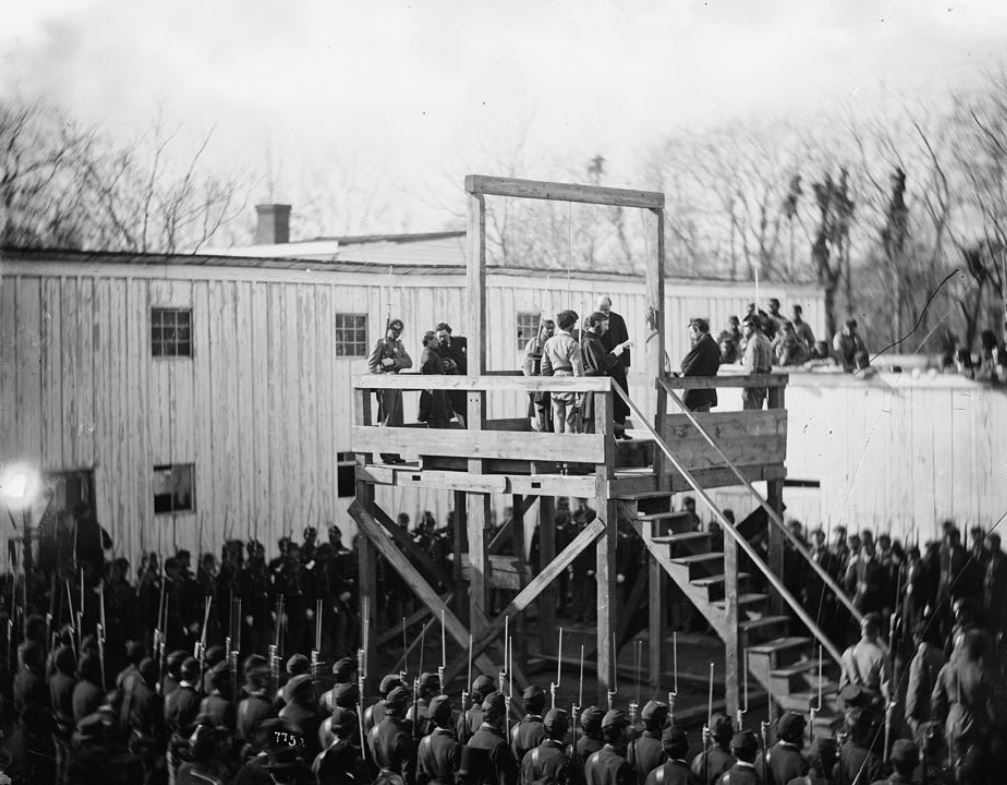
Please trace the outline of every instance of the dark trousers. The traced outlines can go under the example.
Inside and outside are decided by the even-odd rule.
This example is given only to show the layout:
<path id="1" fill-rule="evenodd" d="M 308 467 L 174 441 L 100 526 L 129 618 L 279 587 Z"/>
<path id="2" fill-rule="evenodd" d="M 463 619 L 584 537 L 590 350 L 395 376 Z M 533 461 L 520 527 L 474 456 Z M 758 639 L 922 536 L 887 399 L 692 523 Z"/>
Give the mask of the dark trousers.
<path id="1" fill-rule="evenodd" d="M 628 406 L 622 398 L 617 392 L 613 397 L 613 418 L 616 424 L 620 426 L 624 426 L 630 411 Z M 609 370 L 609 376 L 623 391 L 628 393 L 627 368 L 621 365 L 618 365 Z"/>

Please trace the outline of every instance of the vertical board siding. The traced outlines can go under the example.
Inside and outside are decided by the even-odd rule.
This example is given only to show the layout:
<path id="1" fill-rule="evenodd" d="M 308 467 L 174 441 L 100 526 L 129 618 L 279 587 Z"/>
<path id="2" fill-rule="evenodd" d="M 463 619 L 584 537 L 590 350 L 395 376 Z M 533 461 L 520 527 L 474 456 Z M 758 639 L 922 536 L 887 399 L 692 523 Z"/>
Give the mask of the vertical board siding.
<path id="1" fill-rule="evenodd" d="M 93 468 L 99 514 L 114 536 L 117 552 L 136 562 L 142 549 L 181 547 L 218 551 L 225 536 L 259 538 L 272 553 L 279 537 L 308 525 L 341 524 L 348 539 L 354 534 L 336 487 L 337 452 L 348 450 L 352 375 L 366 372 L 365 358 L 336 358 L 335 314 L 368 313 L 368 347 L 383 334 L 388 312 L 405 320 L 404 346 L 418 363 L 422 333 L 445 320 L 464 336 L 466 296 L 458 278 L 435 282 L 360 276 L 360 286 L 320 276 L 315 280 L 252 280 L 224 267 L 207 281 L 131 277 L 127 266 L 120 274 L 78 275 L 63 265 L 49 274 L 3 276 L 0 286 L 0 458 L 26 457 L 50 471 Z M 788 472 L 792 478 L 821 480 L 817 503 L 822 524 L 895 529 L 931 537 L 943 516 L 987 525 L 1007 507 L 1007 443 L 999 426 L 1007 419 L 1005 395 L 963 382 L 889 377 L 861 384 L 795 375 L 787 395 L 789 409 Z M 646 335 L 646 301 L 637 282 L 537 280 L 490 274 L 488 306 L 489 368 L 518 370 L 524 355 L 515 338 L 518 311 L 555 313 L 566 306 L 588 314 L 601 294 L 610 295 L 636 343 L 634 358 L 642 357 Z M 669 281 L 665 310 L 669 363 L 676 370 L 688 347 L 686 323 L 691 316 L 707 316 L 716 334 L 754 298 L 754 289 Z M 154 517 L 151 484 L 153 464 L 195 463 L 196 513 Z M 152 359 L 149 312 L 154 305 L 193 308 L 193 358 Z M 413 517 L 428 508 L 443 521 L 451 501 L 441 493 L 385 488 L 378 495 L 392 513 L 403 510 Z M 490 395 L 490 417 L 524 416 L 527 404 L 524 395 Z M 822 298 L 799 296 L 817 336 L 824 324 Z M 631 393 L 645 407 L 653 400 L 652 386 L 633 365 Z M 794 507 L 810 520 L 815 494 L 795 488 Z M 760 299 L 779 296 L 787 313 L 793 301 L 782 287 L 763 286 Z M 406 417 L 415 419 L 417 395 L 406 395 Z M 722 410 L 736 402 L 730 391 L 723 394 Z"/>

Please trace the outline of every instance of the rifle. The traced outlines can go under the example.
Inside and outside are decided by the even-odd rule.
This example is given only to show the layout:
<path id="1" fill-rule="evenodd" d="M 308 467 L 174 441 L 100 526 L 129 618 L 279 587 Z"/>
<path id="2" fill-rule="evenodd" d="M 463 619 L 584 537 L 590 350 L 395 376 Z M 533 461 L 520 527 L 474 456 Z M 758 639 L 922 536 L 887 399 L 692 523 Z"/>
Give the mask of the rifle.
<path id="1" fill-rule="evenodd" d="M 195 645 L 195 650 L 194 655 L 199 663 L 199 668 L 200 678 L 197 687 L 198 692 L 204 692 L 204 682 L 207 630 L 212 601 L 212 595 L 207 595 L 204 600 L 204 617 L 200 640 Z"/>
<path id="2" fill-rule="evenodd" d="M 768 734 L 769 722 L 764 720 L 760 721 L 760 736 L 761 746 L 762 768 L 764 773 L 768 772 Z"/>
<path id="3" fill-rule="evenodd" d="M 274 689 L 278 691 L 280 686 L 280 661 L 282 654 L 282 647 L 281 649 L 284 603 L 285 595 L 281 594 L 276 598 L 276 623 L 274 643 L 269 645 L 268 653 L 270 661 L 271 678 L 273 683 Z"/>
<path id="4" fill-rule="evenodd" d="M 737 711 L 737 731 L 740 732 L 743 727 L 743 716 L 748 713 L 749 707 L 748 671 L 749 659 L 748 652 L 746 649 L 744 657 L 743 689 L 744 705 L 743 709 L 739 707 Z M 813 722 L 814 714 L 812 713 L 811 717 Z"/>
<path id="5" fill-rule="evenodd" d="M 642 647 L 642 641 L 638 640 L 636 643 L 636 700 L 629 703 L 629 711 L 630 725 L 635 728 L 639 719 L 639 712 L 641 696 Z"/>
<path id="6" fill-rule="evenodd" d="M 446 665 L 446 639 L 445 616 L 443 608 L 441 614 L 441 642 L 442 654 L 441 663 L 437 669 L 439 686 L 442 692 L 446 692 L 444 680 Z"/>
<path id="7" fill-rule="evenodd" d="M 709 764 L 710 745 L 712 730 L 713 687 L 715 665 L 712 661 L 710 664 L 710 671 L 708 695 L 708 710 L 707 721 L 702 728 L 703 760 L 703 782 L 709 782 L 708 770 Z"/>
<path id="8" fill-rule="evenodd" d="M 322 631 L 323 599 L 317 599 L 315 613 L 315 645 L 311 653 L 311 670 L 313 682 L 313 691 L 316 702 L 318 697 L 317 690 L 317 681 L 319 677 L 320 661 L 320 651 L 322 643 Z"/>
<path id="9" fill-rule="evenodd" d="M 358 661 L 357 665 L 358 679 L 358 719 L 361 748 L 361 756 L 366 760 L 367 755 L 364 725 L 364 707 L 367 673 L 367 654 L 369 643 L 369 598 L 365 595 L 362 599 L 363 611 L 361 642 L 362 646 L 358 651 Z"/>
<path id="10" fill-rule="evenodd" d="M 77 616 L 78 648 L 81 653 L 83 653 L 83 625 L 85 598 L 84 575 L 83 567 L 81 567 L 79 572 L 80 576 L 80 604 Z"/>
<path id="11" fill-rule="evenodd" d="M 580 661 L 579 676 L 578 699 L 577 703 L 573 704 L 571 708 L 571 721 L 573 724 L 573 738 L 574 756 L 577 757 L 577 730 L 579 723 L 579 714 L 582 706 L 583 698 L 584 657 L 584 645 L 582 644 L 580 648 Z"/>
<path id="12" fill-rule="evenodd" d="M 558 649 L 557 660 L 557 672 L 556 681 L 550 684 L 551 704 L 552 709 L 556 709 L 556 693 L 561 683 L 562 667 L 562 651 L 563 629 L 561 626 L 559 629 Z"/>
<path id="13" fill-rule="evenodd" d="M 469 708 L 468 704 L 469 696 L 468 688 L 472 683 L 473 657 L 473 635 L 469 634 L 468 659 L 468 671 L 466 688 L 462 690 L 461 696 L 462 712 L 466 712 Z"/>
<path id="14" fill-rule="evenodd" d="M 227 653 L 231 682 L 232 698 L 236 703 L 238 699 L 238 662 L 240 654 L 241 620 L 241 599 L 232 597 L 230 604 L 229 634 L 225 643 L 225 648 Z"/>
<path id="15" fill-rule="evenodd" d="M 613 689 L 607 690 L 608 710 L 610 711 L 614 710 L 615 698 L 618 692 L 618 685 L 617 664 L 616 660 L 618 651 L 616 643 L 616 634 L 612 634 L 612 665 L 611 672 Z"/>
<path id="16" fill-rule="evenodd" d="M 673 665 L 674 691 L 668 692 L 669 716 L 669 725 L 674 725 L 674 718 L 675 704 L 678 692 L 678 678 L 677 655 L 677 631 L 673 631 Z"/>
<path id="17" fill-rule="evenodd" d="M 810 740 L 813 744 L 815 737 L 815 723 L 817 714 L 821 711 L 823 704 L 822 669 L 822 646 L 819 645 L 818 677 L 817 688 L 818 686 L 817 706 L 813 701 L 809 710 L 810 731 Z"/>
<path id="18" fill-rule="evenodd" d="M 104 693 L 107 689 L 105 667 L 105 656 L 104 652 L 106 623 L 104 591 L 104 582 L 102 579 L 99 583 L 99 603 L 100 619 L 97 625 L 96 633 L 97 637 L 99 664 L 101 671 L 102 688 Z"/>

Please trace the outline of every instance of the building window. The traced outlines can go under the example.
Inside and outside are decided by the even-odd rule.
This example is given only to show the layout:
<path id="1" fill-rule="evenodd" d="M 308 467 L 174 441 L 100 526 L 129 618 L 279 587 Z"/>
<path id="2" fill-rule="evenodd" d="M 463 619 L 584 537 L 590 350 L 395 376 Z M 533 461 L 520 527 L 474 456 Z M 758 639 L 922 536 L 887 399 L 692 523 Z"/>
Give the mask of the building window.
<path id="1" fill-rule="evenodd" d="M 368 352 L 367 339 L 367 316 L 363 314 L 336 314 L 336 357 L 366 357 Z"/>
<path id="2" fill-rule="evenodd" d="M 151 330 L 152 354 L 156 357 L 170 357 L 175 356 L 192 357 L 191 327 L 192 315 L 191 309 L 175 308 L 152 308 L 151 315 Z"/>
<path id="3" fill-rule="evenodd" d="M 154 506 L 154 514 L 166 514 L 182 512 L 191 512 L 195 509 L 194 486 L 194 464 L 169 465 L 155 466 L 153 472 Z"/>
<path id="4" fill-rule="evenodd" d="M 541 318 L 541 314 L 537 313 L 518 312 L 517 317 L 517 342 L 519 350 L 524 350 L 528 342 L 538 334 Z"/>

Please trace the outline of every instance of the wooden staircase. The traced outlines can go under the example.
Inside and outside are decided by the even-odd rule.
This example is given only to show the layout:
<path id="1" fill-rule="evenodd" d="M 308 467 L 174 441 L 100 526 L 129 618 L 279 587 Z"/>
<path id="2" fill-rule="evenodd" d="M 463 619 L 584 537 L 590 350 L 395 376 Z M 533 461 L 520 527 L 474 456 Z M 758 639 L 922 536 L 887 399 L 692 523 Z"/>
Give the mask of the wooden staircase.
<path id="1" fill-rule="evenodd" d="M 725 638 L 727 631 L 726 594 L 731 591 L 737 595 L 739 646 L 745 657 L 750 676 L 766 690 L 781 711 L 792 710 L 807 715 L 811 707 L 817 707 L 821 682 L 822 706 L 816 714 L 816 733 L 829 728 L 836 718 L 839 668 L 829 656 L 823 657 L 814 638 L 801 634 L 800 623 L 788 615 L 774 615 L 770 609 L 771 596 L 763 591 L 756 575 L 739 569 L 737 586 L 726 586 L 724 551 L 715 549 L 711 534 L 694 530 L 687 513 L 672 510 L 672 496 L 664 492 L 647 492 L 620 496 L 620 516 L 632 525 L 650 553 L 721 638 Z"/>

